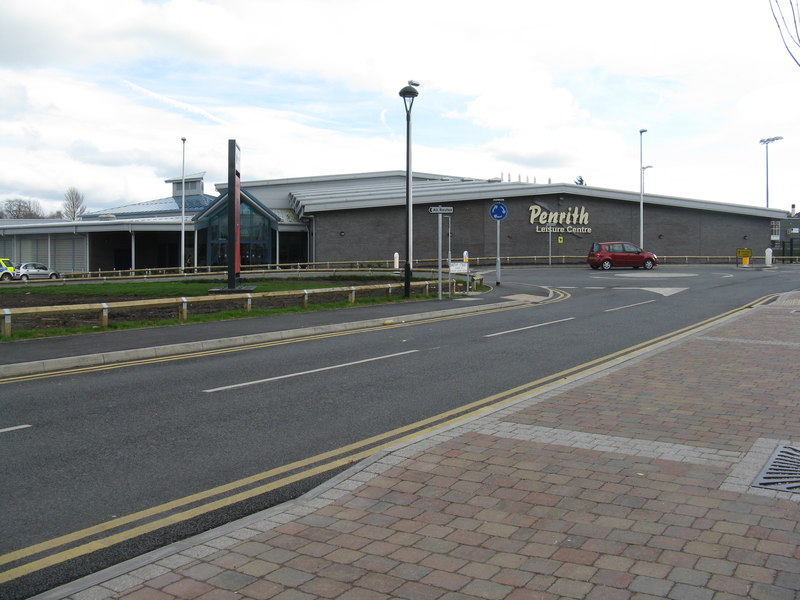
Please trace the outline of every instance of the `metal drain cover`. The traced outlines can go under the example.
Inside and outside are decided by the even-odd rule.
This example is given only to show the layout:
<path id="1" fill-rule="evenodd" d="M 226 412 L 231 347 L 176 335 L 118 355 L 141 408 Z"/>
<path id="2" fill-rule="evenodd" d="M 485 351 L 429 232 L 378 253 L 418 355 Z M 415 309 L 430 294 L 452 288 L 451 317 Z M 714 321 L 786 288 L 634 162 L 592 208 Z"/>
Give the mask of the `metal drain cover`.
<path id="1" fill-rule="evenodd" d="M 775 490 L 800 493 L 800 448 L 792 446 L 779 446 L 774 453 L 752 486 Z"/>

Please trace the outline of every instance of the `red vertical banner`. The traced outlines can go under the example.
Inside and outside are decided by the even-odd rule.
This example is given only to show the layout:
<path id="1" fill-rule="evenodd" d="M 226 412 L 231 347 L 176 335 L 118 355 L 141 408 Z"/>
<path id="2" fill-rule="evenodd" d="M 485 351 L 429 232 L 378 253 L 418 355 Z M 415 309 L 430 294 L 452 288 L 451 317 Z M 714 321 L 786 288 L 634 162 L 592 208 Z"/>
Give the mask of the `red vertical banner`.
<path id="1" fill-rule="evenodd" d="M 241 205 L 240 198 L 240 176 L 237 170 L 235 181 L 235 191 L 233 199 L 234 205 L 234 221 L 235 227 L 234 242 L 235 256 L 234 265 L 234 270 L 236 278 L 238 279 L 241 271 L 241 213 L 240 209 Z"/>

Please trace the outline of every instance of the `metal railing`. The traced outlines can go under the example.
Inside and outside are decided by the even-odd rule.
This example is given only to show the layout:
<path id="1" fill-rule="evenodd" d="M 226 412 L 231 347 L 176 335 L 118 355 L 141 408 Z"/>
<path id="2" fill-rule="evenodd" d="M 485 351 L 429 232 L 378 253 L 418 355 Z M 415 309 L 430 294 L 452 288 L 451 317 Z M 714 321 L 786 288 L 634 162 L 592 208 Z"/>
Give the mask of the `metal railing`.
<path id="1" fill-rule="evenodd" d="M 241 266 L 241 277 L 260 275 L 277 275 L 318 273 L 337 274 L 343 272 L 372 274 L 376 273 L 401 274 L 399 269 L 394 269 L 392 260 L 370 260 L 299 262 Z M 141 279 L 213 277 L 224 277 L 227 273 L 227 266 L 198 266 L 181 269 L 177 267 L 153 267 L 138 269 L 79 271 L 62 273 L 60 279 L 25 282 L 34 284 L 62 282 L 77 279 L 84 281 L 102 281 L 132 278 Z M 585 255 L 561 256 L 532 255 L 528 256 L 500 256 L 502 266 L 528 265 L 544 266 L 583 265 L 586 260 Z M 736 264 L 739 259 L 734 255 L 659 255 L 659 263 L 666 264 Z M 484 257 L 469 257 L 470 268 L 480 267 L 489 268 L 494 267 L 498 258 L 494 256 Z M 412 267 L 414 271 L 420 270 L 431 271 L 437 268 L 437 259 L 414 259 Z M 798 256 L 773 255 L 773 262 L 791 263 L 800 261 Z M 764 255 L 751 257 L 752 261 L 764 262 Z"/>
<path id="2" fill-rule="evenodd" d="M 240 309 L 248 312 L 252 311 L 253 301 L 259 299 L 286 300 L 297 300 L 305 309 L 314 296 L 346 295 L 348 303 L 355 304 L 357 293 L 379 292 L 383 289 L 388 297 L 404 290 L 404 282 L 372 285 L 280 291 L 274 292 L 228 293 L 203 296 L 79 304 L 32 307 L 6 308 L 0 309 L 3 318 L 0 332 L 3 337 L 11 337 L 13 317 L 41 317 L 80 313 L 96 314 L 98 325 L 104 329 L 108 327 L 112 312 L 129 309 L 176 308 L 179 322 L 184 322 L 188 319 L 190 306 L 195 305 L 225 302 L 241 305 Z M 411 287 L 426 296 L 437 290 L 438 281 L 411 281 Z"/>

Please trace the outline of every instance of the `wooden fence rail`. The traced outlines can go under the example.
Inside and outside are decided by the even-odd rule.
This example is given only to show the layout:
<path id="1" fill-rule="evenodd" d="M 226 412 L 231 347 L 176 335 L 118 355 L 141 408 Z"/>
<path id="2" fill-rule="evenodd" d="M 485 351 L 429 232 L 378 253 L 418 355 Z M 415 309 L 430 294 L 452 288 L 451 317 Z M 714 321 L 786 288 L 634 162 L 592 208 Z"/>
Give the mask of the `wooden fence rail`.
<path id="1" fill-rule="evenodd" d="M 349 303 L 355 303 L 357 292 L 366 292 L 384 289 L 389 297 L 398 290 L 403 291 L 404 282 L 372 285 L 271 292 L 245 293 L 228 293 L 204 296 L 156 299 L 34 307 L 5 308 L 1 309 L 3 317 L 1 335 L 9 338 L 12 334 L 12 317 L 48 316 L 78 313 L 97 313 L 100 327 L 107 328 L 112 311 L 127 309 L 158 308 L 176 307 L 179 321 L 183 322 L 187 320 L 189 313 L 189 306 L 195 304 L 225 302 L 241 302 L 242 310 L 251 311 L 253 299 L 266 298 L 297 298 L 305 309 L 308 305 L 310 297 L 317 294 L 346 293 Z M 437 289 L 438 281 L 411 281 L 411 288 L 426 295 Z"/>

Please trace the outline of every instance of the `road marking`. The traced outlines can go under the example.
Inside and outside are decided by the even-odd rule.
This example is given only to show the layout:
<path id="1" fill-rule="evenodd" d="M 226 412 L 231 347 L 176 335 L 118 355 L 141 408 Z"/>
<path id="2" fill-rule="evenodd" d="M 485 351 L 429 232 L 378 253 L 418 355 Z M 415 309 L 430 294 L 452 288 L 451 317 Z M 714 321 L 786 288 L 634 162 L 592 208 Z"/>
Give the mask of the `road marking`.
<path id="1" fill-rule="evenodd" d="M 526 330 L 540 327 L 548 325 L 555 324 L 572 320 L 576 317 L 571 317 L 567 318 L 549 322 L 537 324 L 520 328 L 485 335 L 484 337 L 492 337 Z"/>
<path id="2" fill-rule="evenodd" d="M 4 433 L 18 430 L 32 427 L 32 425 L 26 424 L 27 425 L 22 425 L 16 426 L 0 429 L 0 433 Z"/>
<path id="3" fill-rule="evenodd" d="M 654 288 L 632 287 L 617 287 L 613 289 L 624 290 L 639 290 L 646 291 L 662 295 L 663 296 L 670 296 L 687 290 L 689 288 Z"/>
<path id="4" fill-rule="evenodd" d="M 633 304 L 618 307 L 609 309 L 605 309 L 604 312 L 611 312 L 624 309 L 642 305 L 650 303 L 655 302 L 655 300 L 650 300 Z"/>
<path id="5" fill-rule="evenodd" d="M 402 442 L 419 437 L 488 412 L 594 372 L 639 354 L 659 348 L 687 335 L 693 334 L 734 315 L 777 298 L 780 294 L 771 294 L 740 307 L 672 332 L 587 362 L 478 400 L 468 404 L 360 441 L 308 458 L 135 513 L 52 539 L 0 556 L 0 565 L 7 564 L 105 532 L 110 534 L 111 530 L 197 502 L 209 500 L 207 503 L 159 518 L 153 521 L 29 562 L 0 573 L 0 584 L 79 557 L 169 525 L 182 522 L 315 474 L 322 473 L 367 457 Z M 306 467 L 310 469 L 211 502 L 213 497 Z"/>
<path id="6" fill-rule="evenodd" d="M 392 358 L 417 352 L 420 350 L 410 350 L 407 351 L 360 360 L 299 372 L 293 373 L 257 380 L 245 382 L 204 390 L 203 391 L 209 393 L 224 391 L 285 379 L 327 371 L 366 363 L 376 361 Z"/>
<path id="7" fill-rule="evenodd" d="M 117 369 L 220 355 L 263 348 L 370 332 L 382 331 L 388 328 L 399 328 L 457 319 L 466 318 L 507 311 L 531 308 L 561 301 L 572 297 L 569 293 L 553 288 L 553 297 L 534 304 L 518 304 L 493 306 L 474 312 L 437 316 L 417 321 L 403 321 L 391 324 L 384 324 L 357 329 L 302 336 L 207 350 L 194 351 L 182 354 L 169 355 L 94 365 L 83 367 L 75 367 L 61 370 L 0 378 L 0 385 L 10 383 L 65 376 L 100 372 Z"/>
<path id="8" fill-rule="evenodd" d="M 640 278 L 662 279 L 669 278 L 692 277 L 696 277 L 700 274 L 694 273 L 670 273 L 646 271 L 633 271 L 635 272 L 621 273 L 617 273 L 613 276 L 617 277 Z"/>

